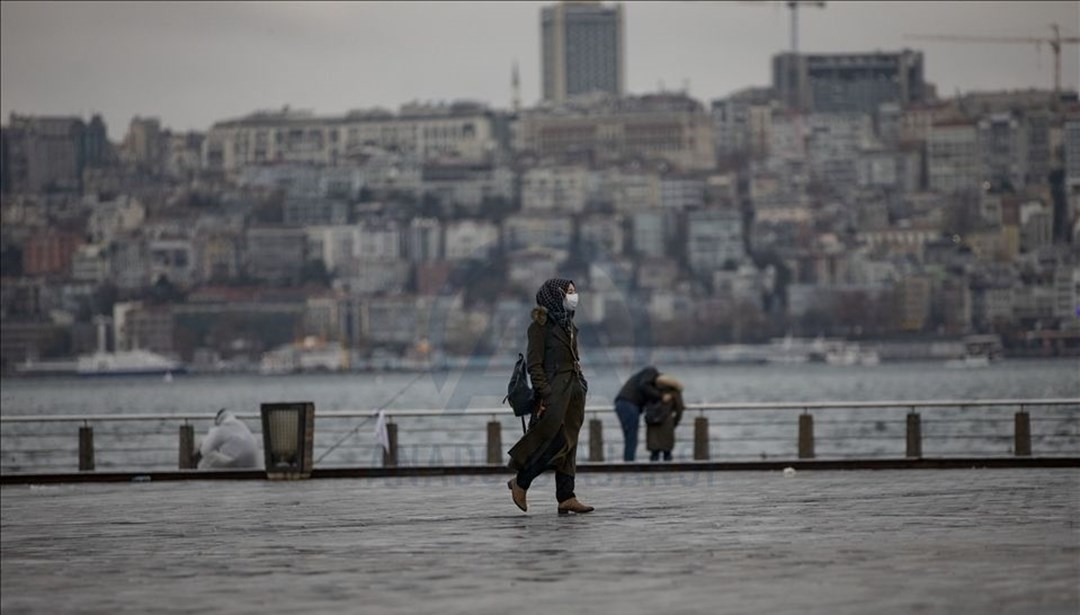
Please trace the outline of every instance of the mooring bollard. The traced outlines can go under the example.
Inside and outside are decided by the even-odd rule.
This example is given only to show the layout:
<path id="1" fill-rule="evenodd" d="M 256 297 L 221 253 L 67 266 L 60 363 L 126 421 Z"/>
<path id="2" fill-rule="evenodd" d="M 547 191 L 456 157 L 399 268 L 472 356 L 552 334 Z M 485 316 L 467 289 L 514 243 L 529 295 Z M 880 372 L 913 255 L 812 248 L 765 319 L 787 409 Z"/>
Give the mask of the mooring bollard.
<path id="1" fill-rule="evenodd" d="M 95 469 L 93 431 L 90 426 L 86 425 L 79 428 L 79 471 L 92 471 Z"/>
<path id="2" fill-rule="evenodd" d="M 694 427 L 694 443 L 693 460 L 709 460 L 709 454 L 708 425 L 708 419 L 702 415 L 695 418 Z"/>
<path id="3" fill-rule="evenodd" d="M 185 424 L 179 427 L 179 458 L 178 462 L 180 470 L 189 469 L 194 469 L 197 467 L 194 460 L 194 431 L 192 425 Z"/>
<path id="4" fill-rule="evenodd" d="M 906 456 L 910 458 L 922 458 L 921 439 L 921 423 L 920 415 L 914 412 L 907 414 L 907 435 Z"/>
<path id="5" fill-rule="evenodd" d="M 813 419 L 812 415 L 806 413 L 799 416 L 798 453 L 798 458 L 814 458 L 814 440 Z"/>
<path id="6" fill-rule="evenodd" d="M 1015 456 L 1031 456 L 1031 444 L 1030 415 L 1025 411 L 1021 410 L 1015 414 L 1014 443 L 1014 452 Z"/>
<path id="7" fill-rule="evenodd" d="M 391 422 L 387 422 L 386 427 L 390 450 L 384 450 L 383 455 L 383 467 L 396 467 L 398 464 L 398 432 L 396 423 Z"/>
<path id="8" fill-rule="evenodd" d="M 602 421 L 599 419 L 591 419 L 589 422 L 589 462 L 602 462 L 604 459 L 603 448 Z"/>
<path id="9" fill-rule="evenodd" d="M 498 465 L 502 459 L 501 432 L 501 423 L 495 419 L 487 423 L 487 464 Z"/>

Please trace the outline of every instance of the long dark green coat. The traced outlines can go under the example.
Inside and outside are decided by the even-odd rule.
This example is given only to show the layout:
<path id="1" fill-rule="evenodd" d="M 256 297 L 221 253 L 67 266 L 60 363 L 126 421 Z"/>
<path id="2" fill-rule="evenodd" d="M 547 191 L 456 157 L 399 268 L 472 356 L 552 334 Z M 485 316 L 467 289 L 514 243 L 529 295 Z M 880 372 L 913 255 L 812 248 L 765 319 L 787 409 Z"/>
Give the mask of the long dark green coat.
<path id="1" fill-rule="evenodd" d="M 674 388 L 660 386 L 659 389 L 661 393 L 672 393 L 672 398 L 667 402 L 658 402 L 667 406 L 665 420 L 657 425 L 647 425 L 646 448 L 651 451 L 670 451 L 674 449 L 675 443 L 675 429 L 679 423 L 685 408 L 680 391 Z"/>
<path id="2" fill-rule="evenodd" d="M 540 307 L 533 309 L 531 322 L 528 331 L 527 369 L 538 401 L 542 400 L 546 406 L 545 413 L 509 451 L 510 460 L 509 467 L 516 470 L 522 469 L 530 459 L 540 455 L 561 432 L 566 442 L 552 462 L 558 472 L 574 475 L 576 471 L 576 454 L 578 435 L 584 420 L 584 402 L 587 384 L 579 368 L 577 343 L 577 327 L 571 324 L 571 332 L 549 319 L 547 309 Z"/>

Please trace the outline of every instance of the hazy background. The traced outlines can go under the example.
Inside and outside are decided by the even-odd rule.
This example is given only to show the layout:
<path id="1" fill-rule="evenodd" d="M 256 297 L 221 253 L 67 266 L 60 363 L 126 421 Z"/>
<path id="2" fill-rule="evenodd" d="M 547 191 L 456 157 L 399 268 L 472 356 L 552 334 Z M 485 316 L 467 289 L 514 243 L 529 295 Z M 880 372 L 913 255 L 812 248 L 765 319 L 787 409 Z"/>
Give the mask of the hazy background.
<path id="1" fill-rule="evenodd" d="M 511 101 L 510 74 L 513 61 L 519 62 L 523 103 L 529 105 L 539 99 L 539 2 L 357 2 L 353 3 L 223 2 L 4 2 L 0 6 L 2 53 L 0 61 L 0 113 L 79 114 L 101 113 L 115 136 L 135 114 L 157 116 L 173 130 L 205 129 L 215 121 L 285 104 L 329 114 L 376 105 L 392 108 L 411 100 L 470 98 L 506 108 Z M 926 77 L 944 97 L 958 90 L 1051 88 L 1053 63 L 1049 48 L 1017 44 L 969 44 L 905 41 L 905 33 L 1049 37 L 1051 23 L 1061 24 L 1065 36 L 1080 31 L 1080 2 L 834 2 L 823 9 L 800 9 L 800 50 L 807 52 L 850 52 L 915 48 L 926 52 Z M 781 2 L 628 2 L 625 7 L 627 85 L 629 93 L 682 88 L 687 79 L 691 96 L 709 101 L 750 85 L 768 85 L 770 55 L 789 48 L 789 12 Z M 1063 89 L 1077 89 L 1080 75 L 1079 47 L 1067 44 L 1062 53 Z"/>

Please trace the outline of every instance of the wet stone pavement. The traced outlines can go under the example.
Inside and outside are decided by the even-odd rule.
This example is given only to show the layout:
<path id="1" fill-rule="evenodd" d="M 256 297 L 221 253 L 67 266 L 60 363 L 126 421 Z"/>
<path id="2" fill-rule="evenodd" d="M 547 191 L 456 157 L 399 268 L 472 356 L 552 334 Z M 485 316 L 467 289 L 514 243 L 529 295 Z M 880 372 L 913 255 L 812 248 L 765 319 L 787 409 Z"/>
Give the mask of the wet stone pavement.
<path id="1" fill-rule="evenodd" d="M 512 507 L 504 476 L 303 481 L 299 482 L 221 481 L 4 487 L 0 492 L 0 609 L 4 613 L 544 613 L 829 613 L 999 613 L 1076 615 L 1080 610 L 1080 470 L 982 470 L 809 471 L 785 478 L 781 472 L 600 474 L 579 475 L 578 495 L 598 509 L 591 515 L 557 517 L 550 476 L 534 483 L 527 515 Z"/>

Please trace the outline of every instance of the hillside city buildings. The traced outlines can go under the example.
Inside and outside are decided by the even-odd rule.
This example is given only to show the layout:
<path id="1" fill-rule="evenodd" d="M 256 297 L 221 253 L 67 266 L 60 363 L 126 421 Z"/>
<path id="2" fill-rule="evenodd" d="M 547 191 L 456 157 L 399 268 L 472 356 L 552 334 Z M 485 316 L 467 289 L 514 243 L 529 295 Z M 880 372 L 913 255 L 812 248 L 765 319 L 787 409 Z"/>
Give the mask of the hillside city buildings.
<path id="1" fill-rule="evenodd" d="M 583 293 L 578 322 L 595 343 L 612 346 L 760 342 L 789 335 L 932 341 L 979 333 L 1001 334 L 1010 353 L 1076 353 L 1080 322 L 1080 106 L 1075 92 L 985 92 L 940 99 L 925 79 L 923 54 L 911 51 L 773 57 L 773 85 L 747 88 L 720 99 L 700 102 L 679 91 L 622 95 L 622 13 L 602 5 L 576 3 L 543 10 L 541 28 L 564 28 L 550 43 L 568 47 L 578 34 L 595 44 L 580 53 L 617 56 L 615 62 L 565 60 L 576 71 L 537 105 L 514 110 L 467 101 L 403 104 L 398 110 L 359 109 L 334 117 L 288 108 L 219 121 L 203 132 L 173 132 L 157 118 L 134 117 L 121 140 L 110 141 L 101 118 L 12 115 L 1 131 L 0 358 L 6 371 L 29 359 L 74 356 L 96 348 L 98 318 L 111 319 L 111 349 L 146 348 L 201 366 L 241 366 L 296 343 L 380 355 L 517 353 L 538 282 L 556 275 L 574 279 Z"/>

